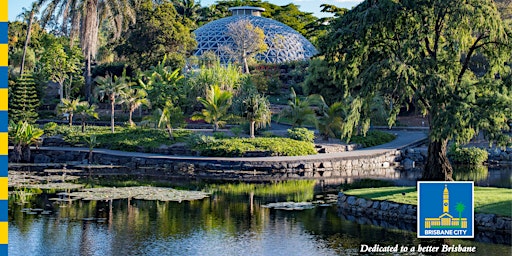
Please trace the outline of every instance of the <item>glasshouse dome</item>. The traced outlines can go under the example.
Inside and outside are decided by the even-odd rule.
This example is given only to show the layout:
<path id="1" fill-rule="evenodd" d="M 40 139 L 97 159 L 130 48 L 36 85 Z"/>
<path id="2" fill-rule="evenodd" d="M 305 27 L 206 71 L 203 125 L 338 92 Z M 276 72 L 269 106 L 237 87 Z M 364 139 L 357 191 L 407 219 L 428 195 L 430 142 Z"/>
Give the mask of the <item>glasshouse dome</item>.
<path id="1" fill-rule="evenodd" d="M 230 56 L 225 51 L 221 50 L 222 46 L 228 45 L 233 45 L 233 41 L 226 33 L 228 24 L 244 19 L 249 20 L 253 26 L 261 28 L 264 32 L 265 36 L 265 42 L 268 46 L 267 51 L 257 55 L 255 59 L 268 63 L 278 63 L 290 61 L 308 59 L 318 52 L 315 47 L 302 35 L 290 27 L 280 22 L 260 16 L 265 9 L 264 8 L 244 6 L 242 7 L 233 7 L 229 9 L 232 13 L 232 16 L 219 19 L 206 24 L 194 31 L 198 47 L 194 55 L 199 56 L 208 51 L 212 51 L 218 55 L 222 63 L 226 63 L 230 60 Z"/>

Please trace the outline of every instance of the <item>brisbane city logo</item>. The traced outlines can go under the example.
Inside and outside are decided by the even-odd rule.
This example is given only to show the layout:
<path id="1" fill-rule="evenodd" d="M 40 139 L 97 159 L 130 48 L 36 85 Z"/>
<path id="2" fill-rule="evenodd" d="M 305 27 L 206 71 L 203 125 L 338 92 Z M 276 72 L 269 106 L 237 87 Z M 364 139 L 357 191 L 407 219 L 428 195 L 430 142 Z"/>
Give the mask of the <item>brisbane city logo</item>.
<path id="1" fill-rule="evenodd" d="M 472 181 L 468 182 L 430 182 L 418 181 L 418 195 L 417 238 L 474 238 L 474 207 L 473 194 L 474 184 Z"/>

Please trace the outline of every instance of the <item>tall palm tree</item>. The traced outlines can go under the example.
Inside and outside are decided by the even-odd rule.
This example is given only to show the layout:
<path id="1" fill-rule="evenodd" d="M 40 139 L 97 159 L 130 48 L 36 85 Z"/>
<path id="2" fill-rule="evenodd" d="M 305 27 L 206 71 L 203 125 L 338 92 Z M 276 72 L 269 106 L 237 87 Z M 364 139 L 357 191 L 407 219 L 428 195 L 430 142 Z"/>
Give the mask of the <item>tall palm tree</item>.
<path id="1" fill-rule="evenodd" d="M 288 102 L 288 108 L 286 108 L 280 113 L 279 118 L 289 118 L 291 123 L 293 127 L 301 127 L 304 123 L 308 122 L 312 123 L 317 124 L 316 114 L 312 106 L 323 106 L 325 103 L 323 99 L 320 95 L 314 94 L 307 97 L 303 100 L 296 95 L 295 91 L 292 86 L 290 96 Z"/>
<path id="2" fill-rule="evenodd" d="M 270 104 L 267 98 L 258 94 L 253 94 L 247 98 L 244 102 L 245 108 L 245 112 L 244 114 L 247 118 L 250 123 L 250 137 L 254 139 L 255 128 L 261 128 L 266 126 L 270 124 L 271 120 L 272 113 L 270 109 Z"/>
<path id="3" fill-rule="evenodd" d="M 140 88 L 133 88 L 133 86 L 131 86 L 126 88 L 121 94 L 121 99 L 119 103 L 124 104 L 126 105 L 129 111 L 129 123 L 131 127 L 135 126 L 135 124 L 132 120 L 133 112 L 138 108 L 143 105 L 149 106 L 149 101 L 147 97 L 148 95 L 146 91 L 144 89 Z"/>
<path id="4" fill-rule="evenodd" d="M 71 128 L 73 121 L 73 116 L 77 109 L 77 107 L 79 104 L 79 99 L 69 100 L 71 99 L 62 98 L 61 101 L 57 107 L 59 114 L 66 113 L 69 115 L 69 125 Z"/>
<path id="5" fill-rule="evenodd" d="M 61 30 L 63 34 L 70 36 L 71 44 L 76 38 L 80 38 L 80 45 L 85 57 L 85 70 L 84 74 L 86 82 L 86 88 L 85 88 L 87 100 L 90 100 L 92 79 L 91 81 L 91 65 L 97 53 L 98 45 L 98 35 L 100 28 L 105 28 L 112 32 L 112 40 L 119 39 L 122 31 L 126 30 L 130 24 L 134 23 L 136 15 L 134 8 L 138 0 L 36 0 L 37 6 L 46 6 L 41 15 L 41 20 L 44 27 L 47 22 L 51 20 L 61 23 Z"/>
<path id="6" fill-rule="evenodd" d="M 26 50 L 27 52 L 28 45 L 30 41 L 32 29 L 32 25 L 34 21 L 34 17 L 39 11 L 39 6 L 34 2 L 30 11 L 26 10 L 25 9 L 25 13 L 22 13 L 22 15 L 27 16 L 28 21 L 28 25 L 25 43 L 24 43 L 22 59 L 20 69 L 20 74 L 23 74 L 25 66 Z"/>
<path id="7" fill-rule="evenodd" d="M 343 125 L 345 116 L 346 117 L 348 109 L 347 108 L 348 105 L 341 102 L 334 102 L 330 107 L 324 106 L 323 114 L 318 120 L 318 128 L 320 133 L 323 137 L 324 140 L 329 140 L 327 139 L 336 137 L 336 131 L 341 132 Z"/>
<path id="8" fill-rule="evenodd" d="M 123 75 L 120 77 L 114 76 L 112 77 L 109 73 L 104 77 L 97 77 L 95 81 L 99 84 L 96 88 L 96 93 L 101 99 L 108 98 L 110 102 L 111 106 L 111 132 L 114 133 L 114 114 L 115 110 L 116 100 L 131 83 L 126 75 L 126 71 L 123 71 Z"/>
<path id="9" fill-rule="evenodd" d="M 96 110 L 97 106 L 93 104 L 94 105 L 90 105 L 87 101 L 83 101 L 78 104 L 75 113 L 79 118 L 80 116 L 82 133 L 84 133 L 85 129 L 86 121 L 88 117 L 93 117 L 97 119 L 99 118 L 97 113 Z"/>
<path id="10" fill-rule="evenodd" d="M 199 113 L 197 113 L 192 116 L 192 120 L 203 120 L 207 122 L 213 124 L 213 131 L 215 132 L 218 130 L 219 126 L 225 123 L 224 120 L 227 116 L 228 109 L 231 105 L 231 99 L 233 95 L 230 91 L 222 91 L 218 85 L 215 85 L 210 87 L 205 97 L 206 98 L 198 97 L 198 101 L 204 106 L 203 110 Z"/>

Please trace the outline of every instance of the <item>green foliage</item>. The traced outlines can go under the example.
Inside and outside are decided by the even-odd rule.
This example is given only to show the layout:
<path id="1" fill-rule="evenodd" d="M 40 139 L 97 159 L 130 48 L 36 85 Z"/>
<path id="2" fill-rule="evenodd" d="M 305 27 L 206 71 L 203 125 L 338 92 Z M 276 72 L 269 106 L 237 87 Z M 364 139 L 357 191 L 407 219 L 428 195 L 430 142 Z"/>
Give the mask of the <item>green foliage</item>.
<path id="1" fill-rule="evenodd" d="M 344 95 L 340 93 L 332 93 L 340 90 L 340 83 L 337 83 L 330 71 L 330 67 L 328 66 L 328 62 L 321 58 L 315 58 L 310 60 L 310 64 L 307 71 L 307 75 L 303 84 L 303 90 L 305 94 L 318 94 L 323 96 L 327 104 L 331 104 L 337 101 L 343 100 Z"/>
<path id="2" fill-rule="evenodd" d="M 20 121 L 17 123 L 10 121 L 8 129 L 8 137 L 9 143 L 13 144 L 13 155 L 12 157 L 14 162 L 18 162 L 23 161 L 27 162 L 30 161 L 30 146 L 36 144 L 39 140 L 40 137 L 44 134 L 43 130 L 39 129 L 25 121 Z"/>
<path id="3" fill-rule="evenodd" d="M 124 71 L 121 77 L 108 75 L 104 77 L 97 77 L 95 80 L 98 85 L 96 88 L 96 95 L 99 95 L 100 99 L 108 98 L 110 102 L 111 108 L 110 112 L 111 116 L 111 132 L 114 133 L 114 118 L 116 101 L 132 84 L 129 77 L 126 76 L 126 71 Z M 119 102 L 116 103 L 119 104 Z"/>
<path id="4" fill-rule="evenodd" d="M 246 118 L 249 123 L 250 127 L 250 137 L 252 138 L 254 137 L 255 129 L 259 128 L 263 128 L 270 125 L 271 121 L 272 113 L 270 109 L 270 103 L 266 97 L 258 94 L 253 94 L 244 99 L 244 112 L 243 114 Z"/>
<path id="5" fill-rule="evenodd" d="M 129 61 L 130 65 L 136 69 L 146 70 L 155 65 L 167 54 L 168 61 L 165 64 L 173 70 L 183 68 L 185 64 L 185 58 L 196 46 L 196 42 L 187 24 L 184 24 L 175 9 L 172 2 L 167 2 L 160 4 L 154 4 L 153 1 L 148 0 L 140 4 L 137 13 L 137 22 L 122 36 L 125 40 L 121 42 L 114 48 L 118 55 L 123 57 Z"/>
<path id="6" fill-rule="evenodd" d="M 488 158 L 488 152 L 484 149 L 479 148 L 475 147 L 461 147 L 455 144 L 452 144 L 449 149 L 447 154 L 449 158 L 453 163 L 464 164 L 475 165 L 484 163 Z"/>
<path id="7" fill-rule="evenodd" d="M 37 95 L 36 86 L 33 79 L 31 74 L 24 73 L 19 79 L 15 81 L 14 85 L 9 88 L 9 107 L 8 112 L 9 120 L 16 123 L 20 121 L 25 121 L 29 123 L 34 123 L 38 116 L 37 111 L 36 111 L 39 105 L 39 100 Z"/>
<path id="8" fill-rule="evenodd" d="M 316 154 L 313 143 L 311 143 L 284 138 L 255 138 L 251 139 L 231 138 L 233 139 L 209 140 L 203 143 L 197 143 L 190 149 L 197 151 L 204 156 L 215 156 L 238 157 L 243 156 L 245 152 L 258 150 L 261 151 L 269 151 L 272 156 L 295 156 Z"/>
<path id="9" fill-rule="evenodd" d="M 227 113 L 231 104 L 231 99 L 233 95 L 230 91 L 222 91 L 218 85 L 215 85 L 210 87 L 205 98 L 198 97 L 198 100 L 204 107 L 200 113 L 196 113 L 192 116 L 191 120 L 203 120 L 209 123 L 213 124 L 213 130 L 217 131 L 219 127 L 224 124 L 227 117 Z"/>
<path id="10" fill-rule="evenodd" d="M 307 97 L 303 100 L 299 97 L 298 97 L 293 88 L 290 88 L 291 91 L 288 102 L 288 107 L 281 111 L 278 119 L 284 118 L 288 119 L 293 127 L 300 127 L 304 124 L 308 122 L 314 123 L 316 125 L 317 123 L 316 114 L 312 107 L 314 105 L 320 106 L 324 106 L 325 103 L 320 95 L 311 95 Z"/>
<path id="11" fill-rule="evenodd" d="M 304 141 L 306 142 L 313 143 L 315 138 L 314 131 L 312 131 L 306 128 L 294 128 L 292 129 L 288 129 L 287 132 L 289 138 L 292 139 L 300 141 Z"/>
<path id="12" fill-rule="evenodd" d="M 318 120 L 318 128 L 320 133 L 326 141 L 329 138 L 334 138 L 339 136 L 343 127 L 344 121 L 346 117 L 348 111 L 347 107 L 348 105 L 341 102 L 336 102 L 327 108 L 324 105 L 322 116 Z"/>
<path id="13" fill-rule="evenodd" d="M 57 132 L 58 124 L 54 122 L 51 122 L 44 124 L 43 129 L 45 135 L 48 136 L 53 136 L 57 134 Z"/>
<path id="14" fill-rule="evenodd" d="M 208 189 L 215 191 L 220 191 L 223 193 L 235 195 L 246 195 L 253 194 L 258 197 L 267 197 L 271 196 L 280 197 L 286 197 L 287 202 L 288 201 L 302 202 L 312 200 L 314 195 L 314 188 L 317 181 L 311 180 L 291 180 L 289 181 L 285 181 L 268 184 L 263 184 L 243 183 L 233 184 L 213 185 Z"/>
<path id="15" fill-rule="evenodd" d="M 72 126 L 73 122 L 73 116 L 76 111 L 77 107 L 79 103 L 79 99 L 69 100 L 71 99 L 62 98 L 60 103 L 57 106 L 57 112 L 60 114 L 64 114 L 64 113 L 68 114 L 69 121 L 69 125 Z"/>
<path id="16" fill-rule="evenodd" d="M 228 138 L 228 135 L 223 132 L 215 132 L 214 131 L 213 136 L 216 140 L 222 139 L 224 139 Z"/>
<path id="17" fill-rule="evenodd" d="M 236 125 L 238 126 L 235 126 L 230 129 L 234 136 L 236 137 L 240 137 L 240 136 L 243 132 L 244 130 L 242 126 L 240 125 Z"/>
<path id="18" fill-rule="evenodd" d="M 396 137 L 395 135 L 388 133 L 376 130 L 372 130 L 367 133 L 366 136 L 361 135 L 353 136 L 350 141 L 350 142 L 362 145 L 364 147 L 370 147 L 387 143 L 395 139 Z"/>

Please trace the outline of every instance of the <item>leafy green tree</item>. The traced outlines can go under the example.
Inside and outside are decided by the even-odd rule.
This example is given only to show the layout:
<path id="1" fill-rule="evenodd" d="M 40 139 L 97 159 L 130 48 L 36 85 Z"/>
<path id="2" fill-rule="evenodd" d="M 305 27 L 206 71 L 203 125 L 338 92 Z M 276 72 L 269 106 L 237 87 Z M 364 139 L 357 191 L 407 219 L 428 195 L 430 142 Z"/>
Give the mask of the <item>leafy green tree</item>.
<path id="1" fill-rule="evenodd" d="M 163 127 L 167 130 L 170 140 L 174 140 L 173 131 L 174 127 L 182 125 L 184 121 L 184 118 L 183 113 L 179 107 L 173 105 L 172 101 L 167 101 L 163 109 L 157 109 L 157 113 L 159 113 L 159 118 L 157 126 L 159 128 Z"/>
<path id="2" fill-rule="evenodd" d="M 43 130 L 39 129 L 25 121 L 20 121 L 17 123 L 11 122 L 9 123 L 9 127 L 8 136 L 9 142 L 13 144 L 13 152 L 12 161 L 17 162 L 23 161 L 24 162 L 30 162 L 31 155 L 30 146 L 37 143 L 39 139 L 43 134 Z"/>
<path id="3" fill-rule="evenodd" d="M 153 66 L 167 56 L 166 66 L 170 66 L 172 70 L 184 68 L 185 63 L 185 59 L 195 48 L 197 44 L 189 28 L 182 21 L 171 2 L 166 2 L 162 4 L 156 5 L 150 0 L 145 0 L 139 7 L 137 11 L 137 22 L 122 36 L 126 40 L 120 42 L 114 49 L 120 56 L 129 62 L 132 67 L 146 70 Z"/>
<path id="4" fill-rule="evenodd" d="M 76 108 L 75 113 L 80 119 L 81 121 L 81 129 L 83 134 L 85 131 L 86 122 L 88 117 L 93 117 L 97 120 L 99 118 L 98 114 L 96 111 L 97 106 L 93 104 L 94 105 L 89 104 L 89 102 L 85 101 L 81 101 L 83 102 L 79 102 Z"/>
<path id="5" fill-rule="evenodd" d="M 265 40 L 265 35 L 262 29 L 253 25 L 250 20 L 242 19 L 235 22 L 227 24 L 227 28 L 226 35 L 233 40 L 233 45 L 227 45 L 221 49 L 227 53 L 233 58 L 238 61 L 242 68 L 244 73 L 250 73 L 248 65 L 248 61 L 258 54 L 265 51 L 268 47 L 264 40 Z"/>
<path id="6" fill-rule="evenodd" d="M 92 84 L 92 79 L 91 66 L 96 56 L 99 42 L 98 38 L 100 31 L 100 24 L 104 33 L 109 32 L 109 37 L 113 40 L 119 39 L 122 31 L 128 29 L 128 25 L 135 22 L 136 17 L 134 7 L 138 1 L 104 0 L 77 0 L 73 1 L 63 0 L 37 0 L 36 2 L 39 7 L 45 6 L 41 14 L 41 20 L 43 27 L 50 21 L 54 21 L 61 25 L 61 32 L 69 37 L 72 44 L 79 37 L 80 44 L 85 60 L 85 90 L 87 100 L 90 100 Z"/>
<path id="7" fill-rule="evenodd" d="M 25 121 L 29 123 L 34 123 L 37 119 L 38 116 L 37 109 L 40 103 L 37 94 L 36 86 L 33 79 L 32 74 L 25 73 L 18 79 L 14 82 L 12 86 L 9 86 L 9 108 L 8 110 L 9 120 L 14 122 Z"/>
<path id="8" fill-rule="evenodd" d="M 335 138 L 339 132 L 341 132 L 348 110 L 347 104 L 340 102 L 336 102 L 329 106 L 324 106 L 322 116 L 318 120 L 318 128 L 321 135 L 322 135 L 324 140 L 328 140 L 330 138 Z"/>
<path id="9" fill-rule="evenodd" d="M 97 77 L 96 81 L 98 85 L 96 88 L 96 94 L 99 95 L 101 99 L 105 98 L 105 97 L 109 99 L 111 106 L 111 132 L 114 133 L 114 117 L 116 101 L 122 94 L 131 84 L 128 77 L 126 76 L 126 72 L 123 72 L 123 75 L 119 77 L 113 76 L 108 75 L 104 77 Z"/>
<path id="10" fill-rule="evenodd" d="M 244 115 L 249 122 L 250 126 L 250 137 L 253 138 L 255 137 L 255 128 L 262 128 L 270 124 L 272 115 L 270 108 L 270 103 L 266 97 L 259 94 L 253 94 L 248 97 L 244 100 L 245 110 Z"/>
<path id="11" fill-rule="evenodd" d="M 219 127 L 225 123 L 224 119 L 227 117 L 228 111 L 231 105 L 232 92 L 226 91 L 221 90 L 218 85 L 214 85 L 208 90 L 205 98 L 199 97 L 198 100 L 204 107 L 200 113 L 196 113 L 192 116 L 191 120 L 203 120 L 209 123 L 213 124 L 213 132 L 217 131 Z"/>
<path id="12" fill-rule="evenodd" d="M 303 100 L 297 96 L 292 86 L 290 89 L 291 91 L 287 105 L 289 106 L 280 112 L 279 118 L 287 118 L 292 126 L 293 127 L 301 127 L 308 122 L 316 125 L 317 123 L 316 113 L 312 107 L 313 105 L 322 106 L 325 104 L 323 98 L 319 95 L 314 94 L 307 97 Z"/>
<path id="13" fill-rule="evenodd" d="M 174 105 L 178 105 L 179 101 L 186 97 L 186 89 L 178 82 L 184 78 L 179 69 L 174 69 L 166 64 L 167 57 L 165 55 L 162 60 L 155 66 L 141 74 L 138 82 L 141 87 L 148 92 L 148 97 L 151 104 L 155 109 L 158 108 L 163 109 L 166 105 L 168 100 L 172 101 Z"/>
<path id="14" fill-rule="evenodd" d="M 73 123 L 73 116 L 77 109 L 77 107 L 79 104 L 79 100 L 78 98 L 73 100 L 63 98 L 57 107 L 59 114 L 66 113 L 68 114 L 69 120 L 69 126 L 71 127 Z"/>
<path id="15" fill-rule="evenodd" d="M 323 50 L 341 89 L 332 93 L 354 96 L 349 115 L 353 120 L 344 125 L 345 132 L 360 125 L 363 131 L 369 129 L 370 105 L 377 92 L 389 99 L 393 106 L 390 115 L 390 120 L 394 119 L 403 105 L 413 102 L 428 117 L 430 126 L 429 136 L 428 157 L 422 179 L 429 180 L 452 180 L 452 168 L 446 156 L 448 140 L 454 139 L 458 142 L 467 142 L 480 131 L 484 131 L 489 139 L 503 143 L 510 142 L 510 138 L 503 131 L 509 130 L 512 104 L 511 85 L 504 80 L 495 78 L 496 73 L 505 74 L 510 73 L 510 69 L 502 64 L 510 57 L 510 27 L 505 26 L 493 2 L 489 0 L 453 1 L 416 0 L 394 1 L 389 0 L 383 1 L 366 0 L 337 20 Z M 469 69 L 470 60 L 479 53 L 490 63 L 487 73 L 480 77 L 475 76 Z M 349 136 L 353 133 L 344 133 Z"/>
<path id="16" fill-rule="evenodd" d="M 131 127 L 135 126 L 135 124 L 132 120 L 132 116 L 134 111 L 138 108 L 142 106 L 142 105 L 149 106 L 149 101 L 147 97 L 148 95 L 146 91 L 144 89 L 140 88 L 134 88 L 132 85 L 131 87 L 127 87 L 125 91 L 123 91 L 121 95 L 121 99 L 120 103 L 126 105 L 128 109 L 129 113 L 129 123 Z"/>

